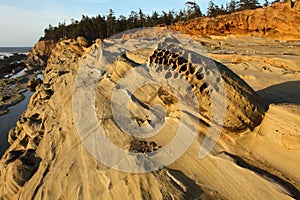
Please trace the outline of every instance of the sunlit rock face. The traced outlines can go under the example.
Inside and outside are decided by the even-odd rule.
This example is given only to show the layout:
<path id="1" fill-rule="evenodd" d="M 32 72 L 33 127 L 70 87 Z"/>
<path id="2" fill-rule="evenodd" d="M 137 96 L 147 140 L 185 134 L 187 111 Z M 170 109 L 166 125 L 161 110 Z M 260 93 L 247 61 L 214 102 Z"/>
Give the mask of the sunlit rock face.
<path id="1" fill-rule="evenodd" d="M 300 6 L 299 0 L 294 1 L 296 2 L 289 1 L 276 3 L 272 6 L 251 10 L 247 10 L 226 15 L 219 16 L 214 18 L 203 17 L 194 19 L 186 22 L 179 22 L 171 26 L 172 29 L 192 35 L 207 35 L 226 36 L 230 35 L 235 36 L 249 36 L 266 37 L 281 40 L 296 40 L 300 39 L 299 31 L 300 29 L 300 16 L 299 12 Z"/>

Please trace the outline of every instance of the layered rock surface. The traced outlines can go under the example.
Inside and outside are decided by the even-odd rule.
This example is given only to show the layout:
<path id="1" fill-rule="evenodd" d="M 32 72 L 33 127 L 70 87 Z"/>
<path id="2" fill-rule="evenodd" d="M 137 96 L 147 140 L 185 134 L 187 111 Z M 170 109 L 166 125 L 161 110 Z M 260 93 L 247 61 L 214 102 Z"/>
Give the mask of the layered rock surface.
<path id="1" fill-rule="evenodd" d="M 295 2 L 289 1 L 276 3 L 272 6 L 261 8 L 254 10 L 248 10 L 220 16 L 213 18 L 204 17 L 198 18 L 184 22 L 180 22 L 171 26 L 169 28 L 192 35 L 204 35 L 211 36 L 209 35 L 224 36 L 232 35 L 239 36 L 252 36 L 265 37 L 283 40 L 300 40 L 300 0 L 293 1 Z"/>
<path id="2" fill-rule="evenodd" d="M 129 102 L 129 109 L 132 117 L 130 123 L 137 124 L 143 128 L 151 128 L 163 121 L 165 125 L 157 136 L 146 139 L 136 139 L 122 130 L 114 119 L 110 106 L 113 101 L 112 94 L 113 89 L 118 90 L 120 95 L 125 93 L 126 82 L 122 85 L 120 81 L 128 71 L 150 61 L 150 55 L 154 53 L 153 49 L 127 53 L 120 58 L 112 57 L 111 63 L 103 68 L 94 65 L 100 60 L 104 47 L 111 45 L 111 41 L 94 44 L 90 49 L 86 49 L 75 41 L 69 40 L 58 43 L 52 52 L 45 69 L 44 80 L 42 84 L 38 85 L 26 112 L 22 115 L 16 127 L 9 134 L 10 147 L 0 161 L 0 197 L 6 199 L 95 199 L 99 198 L 108 199 L 260 199 L 290 199 L 299 195 L 299 175 L 294 160 L 299 158 L 299 150 L 297 144 L 292 147 L 293 155 L 279 142 L 273 147 L 273 141 L 279 141 L 270 134 L 265 137 L 268 123 L 263 121 L 263 129 L 251 131 L 243 126 L 236 129 L 243 132 L 238 134 L 228 131 L 222 133 L 215 148 L 209 155 L 202 159 L 198 157 L 200 147 L 206 135 L 210 118 L 206 121 L 196 114 L 188 115 L 190 120 L 184 125 L 188 127 L 198 127 L 195 138 L 188 150 L 177 160 L 165 168 L 156 172 L 138 174 L 122 172 L 106 166 L 94 158 L 79 136 L 74 113 L 78 107 L 74 106 L 72 99 L 75 84 L 80 68 L 85 67 L 102 76 L 96 84 L 95 101 L 95 109 L 100 124 L 105 128 L 107 137 L 118 146 L 128 151 L 144 153 L 157 151 L 169 142 L 175 134 L 179 119 L 186 114 L 180 114 L 176 99 L 170 90 L 155 85 L 142 87 L 133 93 Z M 224 72 L 223 77 L 234 80 L 230 91 L 245 98 L 241 101 L 232 100 L 237 112 L 230 113 L 229 117 L 240 122 L 238 115 L 242 113 L 248 114 L 243 107 L 235 103 L 262 106 L 252 89 L 231 72 Z M 272 148 L 281 149 L 280 156 L 288 160 L 288 164 L 285 169 L 276 159 L 270 159 L 273 152 Z M 146 76 L 156 81 L 156 67 L 134 75 L 137 79 Z M 159 105 L 164 108 L 167 116 L 162 118 L 157 109 L 148 109 L 153 105 Z M 250 123 L 258 118 L 258 122 L 248 127 L 253 128 L 258 125 L 262 118 L 262 111 L 257 118 L 249 117 Z M 86 80 L 86 84 L 93 83 L 92 74 L 87 74 L 91 78 Z M 271 112 L 266 118 L 271 121 L 274 116 Z M 263 152 L 261 145 L 269 149 Z M 87 89 L 83 84 L 79 89 Z M 242 95 L 241 91 L 247 91 L 246 95 Z M 189 107 L 183 107 L 189 113 Z M 88 114 L 86 120 L 91 120 Z M 292 138 L 286 137 L 287 142 Z M 110 157 L 117 156 L 111 153 Z M 175 81 L 171 79 L 170 84 Z M 168 72 L 167 68 L 164 75 Z"/>

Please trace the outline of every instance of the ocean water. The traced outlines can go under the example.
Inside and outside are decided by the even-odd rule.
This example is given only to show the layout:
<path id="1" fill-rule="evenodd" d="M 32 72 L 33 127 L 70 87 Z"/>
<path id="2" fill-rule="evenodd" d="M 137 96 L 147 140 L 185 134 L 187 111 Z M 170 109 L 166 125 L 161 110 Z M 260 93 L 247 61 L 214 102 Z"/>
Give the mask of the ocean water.
<path id="1" fill-rule="evenodd" d="M 7 141 L 8 137 L 8 133 L 10 129 L 14 127 L 16 123 L 19 118 L 20 114 L 26 110 L 28 103 L 32 94 L 33 93 L 28 91 L 23 94 L 25 97 L 25 99 L 19 103 L 13 106 L 9 107 L 9 113 L 8 113 L 4 115 L 0 116 L 0 158 L 1 158 L 4 152 L 8 147 L 9 145 Z M 8 57 L 12 56 L 14 54 L 23 54 L 27 55 L 28 53 L 32 48 L 33 47 L 0 47 L 0 59 L 4 59 L 5 56 Z M 26 68 L 11 77 L 12 78 L 16 78 L 20 76 L 24 75 L 24 71 L 26 71 Z"/>
<path id="2" fill-rule="evenodd" d="M 0 116 L 0 158 L 1 158 L 5 151 L 9 146 L 8 139 L 8 134 L 9 130 L 15 127 L 17 120 L 18 122 L 19 117 L 27 108 L 27 106 L 30 100 L 30 98 L 33 93 L 33 92 L 28 91 L 23 94 L 25 97 L 25 99 L 19 103 L 13 106 L 9 107 L 9 113 L 8 113 L 4 115 Z"/>
<path id="3" fill-rule="evenodd" d="M 0 47 L 0 59 L 4 59 L 5 56 L 8 57 L 13 55 L 14 53 L 23 54 L 27 55 L 28 53 L 32 48 L 33 47 Z"/>

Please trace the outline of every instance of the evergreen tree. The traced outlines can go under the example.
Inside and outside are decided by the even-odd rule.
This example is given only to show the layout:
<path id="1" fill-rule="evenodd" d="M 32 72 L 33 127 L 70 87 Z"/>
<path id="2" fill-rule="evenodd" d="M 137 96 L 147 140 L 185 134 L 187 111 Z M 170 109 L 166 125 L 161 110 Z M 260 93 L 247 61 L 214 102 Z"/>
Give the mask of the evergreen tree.
<path id="1" fill-rule="evenodd" d="M 218 12 L 219 12 L 218 15 L 222 15 L 227 14 L 226 8 L 225 10 L 223 3 L 222 5 L 221 3 L 221 6 Z"/>
<path id="2" fill-rule="evenodd" d="M 216 5 L 212 2 L 214 1 L 210 0 L 209 3 L 207 12 L 207 16 L 212 17 L 213 17 L 217 16 L 216 9 Z"/>
<path id="3" fill-rule="evenodd" d="M 244 10 L 255 9 L 259 7 L 260 7 L 258 0 L 239 0 L 238 5 L 238 10 Z"/>
<path id="4" fill-rule="evenodd" d="M 274 3 L 281 2 L 280 0 L 275 0 L 271 3 L 273 6 Z"/>
<path id="5" fill-rule="evenodd" d="M 250 9 L 255 9 L 261 7 L 259 2 L 257 1 L 259 0 L 251 0 L 250 5 Z"/>
<path id="6" fill-rule="evenodd" d="M 215 4 L 214 4 L 212 0 L 209 3 L 208 12 L 207 10 L 207 15 L 210 17 L 215 17 L 219 15 L 222 15 L 227 13 L 225 9 L 223 4 L 222 3 L 221 7 L 219 7 Z"/>
<path id="7" fill-rule="evenodd" d="M 138 14 L 139 18 L 138 22 L 139 20 L 138 26 L 141 27 L 145 27 L 145 15 L 141 9 L 139 9 L 139 13 Z"/>
<path id="8" fill-rule="evenodd" d="M 202 15 L 199 5 L 195 3 L 195 1 L 193 2 L 189 1 L 184 4 L 188 7 L 187 13 L 188 11 L 187 18 L 190 19 L 198 17 L 201 17 Z"/>
<path id="9" fill-rule="evenodd" d="M 235 0 L 231 0 L 229 3 L 227 12 L 230 13 L 232 13 L 236 11 L 237 7 L 237 2 Z"/>
<path id="10" fill-rule="evenodd" d="M 147 16 L 145 20 L 145 27 L 152 27 L 153 25 L 151 17 L 148 15 Z"/>
<path id="11" fill-rule="evenodd" d="M 174 17 L 175 13 L 172 9 L 172 12 L 171 9 L 168 13 L 168 19 L 171 25 L 172 24 L 173 24 L 175 20 L 175 15 Z"/>
<path id="12" fill-rule="evenodd" d="M 265 0 L 264 5 L 263 3 L 263 7 L 265 7 L 269 6 L 269 4 L 268 0 Z"/>
<path id="13" fill-rule="evenodd" d="M 185 10 L 184 9 L 182 10 L 181 8 L 179 12 L 176 16 L 175 21 L 182 21 L 186 20 L 187 16 L 187 14 Z"/>
<path id="14" fill-rule="evenodd" d="M 154 11 L 151 17 L 152 25 L 154 26 L 158 25 L 159 20 L 159 16 L 157 12 L 155 11 Z"/>
<path id="15" fill-rule="evenodd" d="M 238 9 L 239 11 L 243 10 L 247 10 L 251 8 L 250 3 L 250 1 L 248 0 L 239 0 L 238 5 Z"/>
<path id="16" fill-rule="evenodd" d="M 103 39 L 107 37 L 107 22 L 105 18 L 105 16 L 102 16 L 98 15 L 95 20 L 96 21 L 95 23 L 95 27 L 96 27 L 95 31 L 97 35 L 96 38 L 90 38 L 88 39 L 94 40 L 98 38 Z"/>
<path id="17" fill-rule="evenodd" d="M 49 25 L 49 27 L 44 30 L 44 35 L 40 40 L 52 40 L 57 41 L 61 38 L 67 37 L 68 38 L 75 38 L 78 36 L 82 36 L 91 41 L 99 38 L 103 39 L 129 29 L 155 26 L 159 24 L 166 24 L 168 25 L 180 21 L 202 16 L 200 8 L 194 1 L 189 1 L 185 3 L 188 9 L 182 9 L 177 12 L 172 11 L 159 13 L 155 11 L 151 15 L 147 15 L 139 8 L 138 12 L 132 11 L 127 18 L 122 15 L 116 18 L 113 10 L 111 8 L 107 15 L 98 16 L 90 18 L 88 16 L 82 15 L 82 19 L 78 21 L 78 20 L 71 19 L 71 23 L 67 26 L 64 20 L 63 24 L 61 22 L 56 26 Z M 224 14 L 234 12 L 238 9 L 253 9 L 259 6 L 258 1 L 256 0 L 239 0 L 237 5 L 236 0 L 230 0 L 225 9 L 223 3 L 220 7 L 214 4 L 213 0 L 210 0 L 207 15 L 213 17 Z"/>
<path id="18" fill-rule="evenodd" d="M 114 13 L 112 9 L 109 9 L 109 14 L 107 16 L 107 37 L 109 37 L 115 34 L 116 33 L 115 28 L 115 23 L 116 19 L 114 15 Z"/>

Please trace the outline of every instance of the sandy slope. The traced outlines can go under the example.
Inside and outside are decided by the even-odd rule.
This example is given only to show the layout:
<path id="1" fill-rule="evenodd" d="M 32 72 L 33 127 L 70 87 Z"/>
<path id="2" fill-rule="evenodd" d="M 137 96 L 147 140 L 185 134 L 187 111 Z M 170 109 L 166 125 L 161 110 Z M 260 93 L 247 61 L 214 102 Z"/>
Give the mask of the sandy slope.
<path id="1" fill-rule="evenodd" d="M 222 39 L 196 38 L 203 42 L 205 49 L 210 50 L 212 57 L 225 64 L 244 79 L 250 86 L 254 88 L 269 107 L 261 124 L 252 131 L 248 130 L 241 133 L 223 132 L 215 148 L 209 155 L 202 159 L 198 156 L 200 147 L 204 139 L 207 128 L 204 124 L 199 126 L 199 133 L 186 152 L 176 161 L 160 171 L 139 174 L 123 172 L 107 167 L 93 157 L 80 140 L 74 121 L 73 111 L 77 108 L 72 105 L 72 94 L 76 77 L 80 63 L 84 63 L 91 67 L 99 58 L 100 44 L 95 45 L 84 54 L 84 49 L 74 42 L 69 41 L 58 44 L 48 62 L 48 66 L 45 70 L 45 80 L 32 97 L 28 109 L 19 121 L 17 126 L 10 134 L 11 146 L 1 160 L 0 169 L 1 175 L 0 197 L 6 199 L 169 199 L 286 199 L 299 198 L 300 180 L 300 140 L 299 83 L 300 79 L 299 70 L 299 47 L 294 44 L 280 43 L 253 38 L 244 38 L 238 39 L 232 38 Z M 106 129 L 108 137 L 120 147 L 127 149 L 133 146 L 131 137 L 123 133 L 113 120 L 109 116 L 110 97 L 111 87 L 115 84 L 112 79 L 101 79 L 98 85 L 96 93 L 96 108 L 98 117 Z M 166 144 L 175 135 L 171 134 L 177 121 L 172 114 L 166 121 L 166 126 L 160 134 L 148 140 L 160 144 Z M 123 60 L 113 63 L 110 68 L 112 73 L 120 73 L 134 64 L 130 61 Z M 139 116 L 143 106 L 132 103 L 130 108 L 133 115 Z M 153 93 L 153 88 L 149 87 L 136 92 L 136 96 L 145 96 Z M 144 61 L 143 57 L 135 60 L 137 62 Z M 234 54 L 227 53 L 235 50 Z M 275 52 L 273 44 L 277 46 Z M 286 51 L 289 55 L 282 55 Z M 190 125 L 194 123 L 191 118 Z"/>

